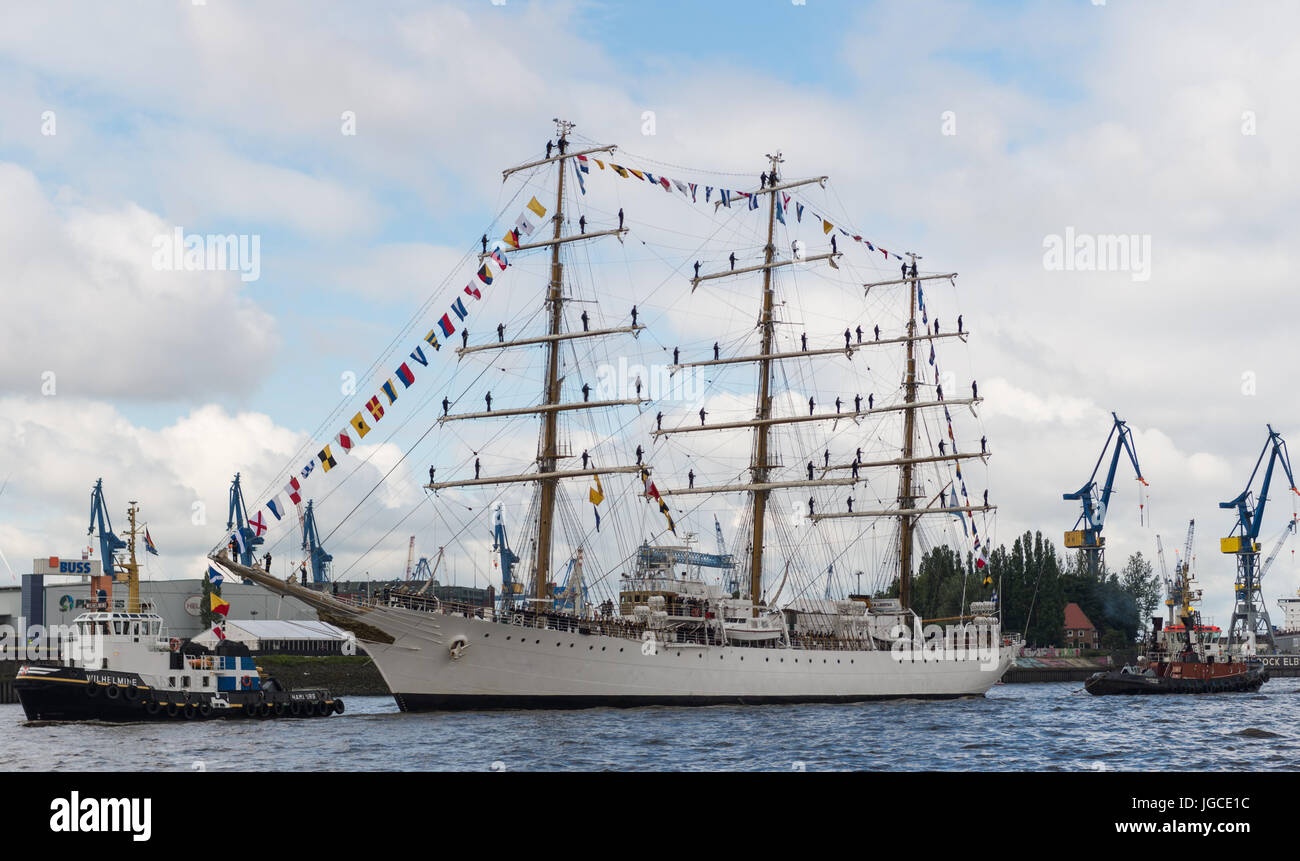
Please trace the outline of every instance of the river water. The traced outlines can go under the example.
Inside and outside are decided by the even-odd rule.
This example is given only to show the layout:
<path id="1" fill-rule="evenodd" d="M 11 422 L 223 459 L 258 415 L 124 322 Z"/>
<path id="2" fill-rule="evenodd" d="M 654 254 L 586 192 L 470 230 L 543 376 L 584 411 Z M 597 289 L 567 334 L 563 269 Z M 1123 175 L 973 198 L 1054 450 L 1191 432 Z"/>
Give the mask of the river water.
<path id="1" fill-rule="evenodd" d="M 780 706 L 423 713 L 402 715 L 388 697 L 346 697 L 347 714 L 326 719 L 117 725 L 90 723 L 26 723 L 19 705 L 0 706 L 0 769 L 41 771 L 144 770 L 148 771 L 231 770 L 302 771 L 337 770 L 874 770 L 1078 771 L 1101 770 L 1300 770 L 1300 678 L 1270 680 L 1258 694 L 1196 696 L 1094 697 L 1082 692 L 1081 683 L 999 685 L 985 698 L 954 701 Z"/>

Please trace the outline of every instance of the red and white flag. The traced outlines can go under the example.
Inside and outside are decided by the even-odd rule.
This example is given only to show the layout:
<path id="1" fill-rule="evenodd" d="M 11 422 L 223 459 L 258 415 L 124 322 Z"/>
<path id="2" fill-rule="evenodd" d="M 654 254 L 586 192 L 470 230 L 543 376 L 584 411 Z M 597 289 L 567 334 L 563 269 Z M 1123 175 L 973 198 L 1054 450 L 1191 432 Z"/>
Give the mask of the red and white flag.
<path id="1" fill-rule="evenodd" d="M 249 526 L 254 529 L 255 535 L 259 537 L 268 529 L 262 512 L 260 509 L 254 516 L 249 519 Z"/>
<path id="2" fill-rule="evenodd" d="M 301 501 L 300 485 L 298 479 L 294 476 L 284 488 L 290 499 L 294 505 L 299 505 Z"/>

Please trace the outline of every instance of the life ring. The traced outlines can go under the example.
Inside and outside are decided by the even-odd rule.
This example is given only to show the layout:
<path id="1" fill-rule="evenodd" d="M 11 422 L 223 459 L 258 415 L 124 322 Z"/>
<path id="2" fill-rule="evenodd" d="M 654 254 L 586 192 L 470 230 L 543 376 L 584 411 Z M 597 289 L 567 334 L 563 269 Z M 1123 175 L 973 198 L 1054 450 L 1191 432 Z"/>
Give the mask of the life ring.
<path id="1" fill-rule="evenodd" d="M 691 609 L 691 617 L 699 617 L 701 614 L 701 609 L 697 606 L 693 606 Z"/>
<path id="2" fill-rule="evenodd" d="M 251 688 L 252 684 L 251 677 L 246 675 L 241 678 L 241 686 L 246 689 Z"/>
<path id="3" fill-rule="evenodd" d="M 175 652 L 179 651 L 181 643 L 179 639 L 175 638 L 170 638 L 169 643 L 170 651 Z"/>
<path id="4" fill-rule="evenodd" d="M 106 687 L 105 694 L 108 699 L 118 699 L 122 694 L 122 690 L 116 685 L 111 684 Z"/>

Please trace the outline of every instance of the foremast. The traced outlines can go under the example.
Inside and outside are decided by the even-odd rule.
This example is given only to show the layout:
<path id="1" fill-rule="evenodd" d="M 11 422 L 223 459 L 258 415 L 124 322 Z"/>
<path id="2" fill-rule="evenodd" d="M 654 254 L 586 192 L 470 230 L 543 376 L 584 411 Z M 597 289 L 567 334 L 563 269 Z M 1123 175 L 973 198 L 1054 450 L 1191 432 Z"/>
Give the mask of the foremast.
<path id="1" fill-rule="evenodd" d="M 558 477 L 540 478 L 540 500 L 537 531 L 535 597 L 539 603 L 550 597 L 550 564 L 555 502 L 558 486 Z M 548 288 L 547 302 L 550 308 L 548 334 L 553 337 L 560 334 L 563 317 L 563 267 L 559 241 L 562 237 L 566 158 L 556 161 L 557 183 L 553 238 L 554 243 L 551 247 L 551 278 Z M 552 409 L 543 414 L 543 424 L 538 465 L 540 474 L 555 473 L 558 457 L 558 413 Z M 560 342 L 553 340 L 547 343 L 547 363 L 544 404 L 549 407 L 559 403 L 559 368 Z M 567 137 L 573 126 L 568 121 L 556 120 L 561 156 L 567 147 Z"/>
<path id="2" fill-rule="evenodd" d="M 914 515 L 906 513 L 914 507 L 915 497 L 913 486 L 915 419 L 917 395 L 915 344 L 917 299 L 917 255 L 909 252 L 910 268 L 907 274 L 909 283 L 909 311 L 906 346 L 907 355 L 904 388 L 904 431 L 898 500 L 899 504 L 899 560 L 900 604 L 906 610 L 910 605 Z"/>
<path id="3" fill-rule="evenodd" d="M 757 617 L 762 593 L 762 563 L 766 506 L 770 489 L 762 486 L 768 483 L 768 438 L 770 425 L 764 421 L 754 427 L 753 461 L 750 468 L 752 483 L 759 486 L 752 491 L 752 542 L 750 568 L 750 595 L 752 616 Z M 770 384 L 774 335 L 772 314 L 774 303 L 771 265 L 775 256 L 774 233 L 776 194 L 769 194 L 767 240 L 764 250 L 762 309 L 761 313 L 762 339 L 759 361 L 759 389 L 757 397 L 756 417 L 761 420 L 771 419 Z M 768 155 L 772 186 L 777 185 L 778 165 L 783 161 L 779 151 Z"/>
<path id="4" fill-rule="evenodd" d="M 438 422 L 535 414 L 541 416 L 536 472 L 429 483 L 426 488 L 436 491 L 443 488 L 533 483 L 538 487 L 533 597 L 539 604 L 551 600 L 550 576 L 558 492 L 560 479 L 623 473 L 639 473 L 648 467 L 629 465 L 564 470 L 560 468 L 559 421 L 560 412 L 606 408 L 643 403 L 643 398 L 568 403 L 561 400 L 560 350 L 570 340 L 640 332 L 645 326 L 635 325 L 577 332 L 564 332 L 564 266 L 560 248 L 566 244 L 627 233 L 623 227 L 568 236 L 563 235 L 564 215 L 565 171 L 570 159 L 595 153 L 612 153 L 616 147 L 609 145 L 568 152 L 568 137 L 575 124 L 557 119 L 559 154 L 504 170 L 503 180 L 520 171 L 555 164 L 557 175 L 555 209 L 551 217 L 554 227 L 550 239 L 519 245 L 516 252 L 549 247 L 551 254 L 550 275 L 544 299 L 548 312 L 545 335 L 466 346 L 456 350 L 458 357 L 484 351 L 543 345 L 546 351 L 541 405 L 501 409 L 485 411 L 442 415 Z M 514 598 L 502 592 L 503 602 Z"/>

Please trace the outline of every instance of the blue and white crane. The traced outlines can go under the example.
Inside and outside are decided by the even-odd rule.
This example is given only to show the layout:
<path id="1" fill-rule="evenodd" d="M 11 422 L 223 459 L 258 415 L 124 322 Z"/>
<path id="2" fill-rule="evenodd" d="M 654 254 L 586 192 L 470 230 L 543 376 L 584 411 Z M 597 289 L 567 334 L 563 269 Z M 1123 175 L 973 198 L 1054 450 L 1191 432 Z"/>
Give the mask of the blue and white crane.
<path id="1" fill-rule="evenodd" d="M 88 535 L 98 534 L 103 572 L 116 580 L 117 574 L 114 562 L 114 552 L 126 549 L 126 542 L 113 531 L 102 488 L 102 478 L 98 478 L 92 492 Z"/>
<path id="2" fill-rule="evenodd" d="M 1293 493 L 1297 493 L 1285 442 L 1268 424 L 1268 437 L 1244 490 L 1234 499 L 1220 503 L 1220 509 L 1236 509 L 1237 522 L 1231 535 L 1220 540 L 1222 553 L 1236 555 L 1237 571 L 1234 587 L 1235 601 L 1228 643 L 1230 649 L 1240 643 L 1254 644 L 1262 639 L 1275 649 L 1272 627 L 1260 588 L 1261 569 L 1259 564 L 1260 546 L 1257 540 L 1261 529 L 1274 469 L 1280 462 Z M 1268 461 L 1263 474 L 1258 496 L 1251 489 L 1267 455 Z"/>
<path id="3" fill-rule="evenodd" d="M 1105 542 L 1102 533 L 1121 453 L 1126 451 L 1135 471 L 1137 481 L 1146 486 L 1131 437 L 1131 430 L 1112 412 L 1114 424 L 1088 482 L 1076 492 L 1063 494 L 1063 500 L 1081 501 L 1082 512 L 1073 530 L 1065 532 L 1064 543 L 1066 548 L 1079 549 L 1084 553 L 1088 572 L 1093 578 L 1101 575 Z M 1099 489 L 1095 480 L 1113 440 L 1115 445 L 1104 485 Z"/>

